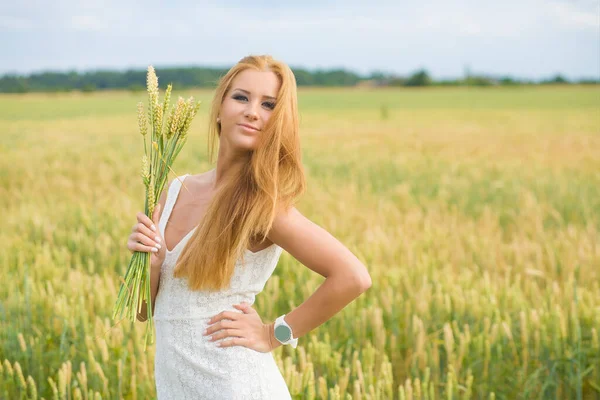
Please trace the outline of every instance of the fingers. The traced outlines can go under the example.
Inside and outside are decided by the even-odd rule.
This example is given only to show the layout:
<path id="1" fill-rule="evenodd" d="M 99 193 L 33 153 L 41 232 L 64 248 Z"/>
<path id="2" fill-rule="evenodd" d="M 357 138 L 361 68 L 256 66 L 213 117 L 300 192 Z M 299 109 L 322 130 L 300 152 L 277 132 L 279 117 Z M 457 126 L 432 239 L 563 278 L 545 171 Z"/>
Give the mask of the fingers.
<path id="1" fill-rule="evenodd" d="M 220 330 L 225 329 L 235 329 L 239 328 L 235 321 L 232 321 L 224 320 L 219 322 L 212 325 L 205 330 L 204 335 L 209 335 Z"/>
<path id="2" fill-rule="evenodd" d="M 219 321 L 223 319 L 236 320 L 240 319 L 240 313 L 236 312 L 228 311 L 224 311 L 211 318 L 209 321 L 209 324 Z"/>
<path id="3" fill-rule="evenodd" d="M 234 305 L 232 306 L 244 312 L 245 313 L 251 313 L 255 311 L 248 303 L 242 302 L 242 303 Z"/>
<path id="4" fill-rule="evenodd" d="M 158 232 L 156 226 L 152 220 L 142 212 L 138 212 L 136 216 L 139 223 L 143 223 L 146 227 L 154 232 Z"/>
<path id="5" fill-rule="evenodd" d="M 159 251 L 159 249 L 153 246 L 150 246 L 144 245 L 140 243 L 132 241 L 129 241 L 127 247 L 131 252 L 139 251 L 140 252 L 150 252 L 155 253 Z"/>
<path id="6" fill-rule="evenodd" d="M 243 331 L 240 329 L 234 329 L 230 328 L 228 329 L 224 329 L 216 333 L 209 338 L 209 341 L 214 341 L 228 337 L 243 337 Z"/>
<path id="7" fill-rule="evenodd" d="M 163 241 L 159 233 L 156 229 L 156 224 L 142 212 L 139 212 L 135 215 L 138 221 L 132 228 L 132 233 L 129 237 L 127 247 L 131 252 L 137 251 L 144 252 L 158 252 L 162 247 Z M 158 216 L 155 210 L 154 217 Z"/>
<path id="8" fill-rule="evenodd" d="M 151 252 L 155 253 L 159 252 L 161 245 L 151 240 L 145 236 L 137 233 L 133 233 L 130 237 L 127 244 L 127 248 L 132 252 L 136 251 L 145 252 Z"/>
<path id="9" fill-rule="evenodd" d="M 158 232 L 156 232 L 147 227 L 145 224 L 139 222 L 133 226 L 132 231 L 135 235 L 135 233 L 139 233 L 155 241 L 160 242 L 162 241 Z"/>
<path id="10" fill-rule="evenodd" d="M 250 340 L 244 337 L 234 337 L 231 339 L 222 341 L 222 342 L 215 344 L 219 347 L 244 346 L 250 348 L 251 343 Z"/>
<path id="11" fill-rule="evenodd" d="M 159 249 L 162 247 L 160 238 L 157 236 L 149 237 L 146 235 L 140 232 L 135 232 L 130 235 L 129 240 L 147 246 L 151 246 L 156 248 Z"/>

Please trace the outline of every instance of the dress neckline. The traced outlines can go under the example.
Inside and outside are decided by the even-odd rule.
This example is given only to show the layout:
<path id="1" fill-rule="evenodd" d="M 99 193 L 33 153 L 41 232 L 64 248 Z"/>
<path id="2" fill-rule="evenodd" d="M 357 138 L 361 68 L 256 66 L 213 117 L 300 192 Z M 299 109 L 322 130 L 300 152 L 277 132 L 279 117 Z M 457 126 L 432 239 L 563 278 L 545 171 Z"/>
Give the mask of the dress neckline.
<path id="1" fill-rule="evenodd" d="M 191 230 L 174 246 L 172 250 L 168 250 L 166 247 L 166 243 L 165 245 L 165 249 L 167 254 L 170 254 L 175 252 L 176 250 L 180 245 L 182 243 L 187 240 L 192 233 L 198 228 L 198 225 Z"/>
<path id="2" fill-rule="evenodd" d="M 172 249 L 173 250 L 168 250 L 165 239 L 165 253 L 168 255 L 175 253 L 179 246 L 183 243 L 187 241 L 191 235 L 200 225 L 197 225 L 189 231 Z M 174 198 L 173 203 L 169 210 L 169 219 L 173 209 L 178 198 L 181 187 L 186 177 L 191 174 L 186 174 L 181 177 L 182 178 L 179 183 L 179 188 L 178 188 Z M 254 252 L 246 248 L 245 253 L 252 255 L 256 255 L 270 249 L 277 245 L 273 242 L 271 245 L 261 250 Z M 167 219 L 162 233 L 164 238 L 165 236 Z"/>
<path id="3" fill-rule="evenodd" d="M 176 252 L 177 248 L 185 241 L 187 241 L 192 233 L 196 230 L 198 226 L 196 226 L 185 236 L 178 242 L 172 250 L 169 250 L 165 247 L 166 254 L 171 254 L 175 252 Z M 245 248 L 245 252 L 252 255 L 256 255 L 272 248 L 276 246 L 275 242 L 269 246 L 263 249 L 256 252 L 250 251 L 252 250 Z"/>

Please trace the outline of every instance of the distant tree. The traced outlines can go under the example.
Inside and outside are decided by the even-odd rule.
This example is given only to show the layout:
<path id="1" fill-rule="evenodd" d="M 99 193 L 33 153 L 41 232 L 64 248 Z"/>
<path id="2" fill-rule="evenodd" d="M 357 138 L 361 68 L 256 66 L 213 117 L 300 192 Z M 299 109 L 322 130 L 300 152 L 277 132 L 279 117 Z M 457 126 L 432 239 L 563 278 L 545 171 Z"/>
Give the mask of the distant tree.
<path id="1" fill-rule="evenodd" d="M 0 79 L 0 86 L 2 90 L 0 91 L 8 93 L 25 93 L 29 91 L 28 82 L 24 77 L 20 77 L 15 75 L 6 75 Z"/>
<path id="2" fill-rule="evenodd" d="M 81 91 L 85 93 L 88 93 L 96 91 L 97 88 L 96 87 L 94 84 L 89 83 L 82 86 Z"/>
<path id="3" fill-rule="evenodd" d="M 554 83 L 569 83 L 569 81 L 561 75 L 556 75 L 551 81 Z"/>
<path id="4" fill-rule="evenodd" d="M 314 76 L 309 72 L 303 69 L 297 68 L 299 69 L 292 69 L 294 73 L 296 80 L 298 86 L 305 86 L 314 85 Z"/>
<path id="5" fill-rule="evenodd" d="M 489 78 L 482 76 L 470 76 L 464 80 L 464 84 L 468 86 L 489 86 L 494 84 L 495 82 Z"/>
<path id="6" fill-rule="evenodd" d="M 545 80 L 543 80 L 539 83 L 544 84 L 569 84 L 570 82 L 560 74 L 558 74 L 552 78 Z"/>
<path id="7" fill-rule="evenodd" d="M 464 79 L 434 81 L 425 69 L 418 70 L 408 77 L 404 77 L 381 71 L 374 71 L 365 77 L 345 69 L 319 69 L 312 71 L 301 68 L 292 68 L 298 86 L 355 86 L 359 84 L 366 87 L 381 86 L 419 86 L 438 85 L 442 86 L 461 85 L 487 86 L 501 84 L 501 85 L 564 84 L 571 83 L 561 75 L 557 75 L 551 79 L 539 82 L 524 80 L 516 80 L 510 77 L 495 78 L 473 75 L 467 65 Z M 8 74 L 0 77 L 0 93 L 51 92 L 78 90 L 85 92 L 108 89 L 122 89 L 137 92 L 145 90 L 146 69 L 130 70 L 123 71 L 96 70 L 80 73 L 76 71 L 60 72 L 47 71 L 23 76 Z M 182 90 L 195 87 L 214 88 L 221 77 L 225 75 L 229 68 L 225 67 L 156 67 L 157 74 L 164 87 L 170 83 Z M 585 79 L 578 82 L 584 84 L 599 84 L 599 79 Z"/>
<path id="8" fill-rule="evenodd" d="M 416 72 L 407 79 L 404 84 L 406 86 L 426 86 L 431 84 L 432 80 L 426 70 L 423 69 Z"/>
<path id="9" fill-rule="evenodd" d="M 578 84 L 583 84 L 587 85 L 592 84 L 600 84 L 600 79 L 586 78 L 584 78 L 577 81 Z"/>
<path id="10" fill-rule="evenodd" d="M 447 80 L 443 80 L 437 81 L 434 83 L 435 85 L 444 86 L 457 86 L 462 84 L 462 81 L 460 80 L 454 79 L 449 79 Z"/>
<path id="11" fill-rule="evenodd" d="M 350 86 L 354 85 L 360 81 L 360 78 L 357 74 L 340 69 L 326 71 L 324 70 L 318 70 L 313 73 L 314 84 L 321 86 Z"/>
<path id="12" fill-rule="evenodd" d="M 143 85 L 135 83 L 128 85 L 129 92 L 130 91 L 133 93 L 137 93 L 141 92 L 145 90 L 145 88 Z"/>
<path id="13" fill-rule="evenodd" d="M 499 84 L 504 85 L 516 85 L 520 83 L 520 82 L 509 76 L 504 76 L 499 79 Z"/>

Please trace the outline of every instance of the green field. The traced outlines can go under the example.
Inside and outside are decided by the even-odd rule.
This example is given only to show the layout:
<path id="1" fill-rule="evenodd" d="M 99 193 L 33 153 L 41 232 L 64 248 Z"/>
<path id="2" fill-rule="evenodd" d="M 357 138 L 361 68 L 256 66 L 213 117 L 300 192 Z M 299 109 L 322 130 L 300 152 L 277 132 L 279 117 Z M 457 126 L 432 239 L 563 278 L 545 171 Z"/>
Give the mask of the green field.
<path id="1" fill-rule="evenodd" d="M 329 321 L 300 339 L 297 350 L 282 346 L 273 352 L 292 394 L 301 399 L 600 399 L 600 87 L 554 87 L 385 89 L 299 89 L 303 157 L 309 189 L 298 205 L 299 211 L 341 240 L 370 269 L 373 287 Z M 144 188 L 139 177 L 143 141 L 137 130 L 136 102 L 146 100 L 145 93 L 102 92 L 92 93 L 0 95 L 0 211 L 3 218 L 0 233 L 0 275 L 5 279 L 0 288 L 0 399 L 42 398 L 49 399 L 146 399 L 155 397 L 153 374 L 154 347 L 143 353 L 144 324 L 116 323 L 110 319 L 122 275 L 131 256 L 125 245 L 137 212 L 143 209 Z M 265 323 L 292 310 L 311 294 L 324 280 L 284 252 L 273 276 L 254 304 Z M 179 175 L 208 171 L 206 125 L 212 91 L 184 91 L 173 95 L 195 96 L 205 102 L 191 127 L 189 139 L 173 168 Z"/>

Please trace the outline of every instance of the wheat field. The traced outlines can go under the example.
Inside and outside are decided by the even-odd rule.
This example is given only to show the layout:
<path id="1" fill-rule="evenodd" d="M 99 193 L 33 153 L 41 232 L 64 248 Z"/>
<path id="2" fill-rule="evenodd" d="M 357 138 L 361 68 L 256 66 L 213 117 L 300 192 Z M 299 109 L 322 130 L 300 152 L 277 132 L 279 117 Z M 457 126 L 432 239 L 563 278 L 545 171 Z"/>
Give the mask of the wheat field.
<path id="1" fill-rule="evenodd" d="M 558 87 L 383 89 L 300 89 L 301 140 L 309 190 L 297 206 L 302 213 L 338 238 L 367 265 L 374 284 L 368 291 L 327 322 L 300 339 L 298 348 L 279 347 L 273 353 L 295 399 L 600 399 L 600 90 L 596 87 Z M 122 275 L 131 256 L 125 245 L 137 211 L 143 210 L 144 189 L 139 177 L 142 139 L 137 130 L 136 103 L 145 100 L 145 92 L 0 95 L 0 248 L 0 399 L 154 399 L 154 348 L 143 351 L 144 323 L 119 323 L 110 319 Z M 284 252 L 274 274 L 254 304 L 264 321 L 269 321 L 301 304 L 324 280 Z M 174 96 L 196 96 L 204 102 L 189 132 L 190 137 L 173 168 L 178 175 L 208 171 L 206 125 L 212 91 L 174 91 Z"/>

